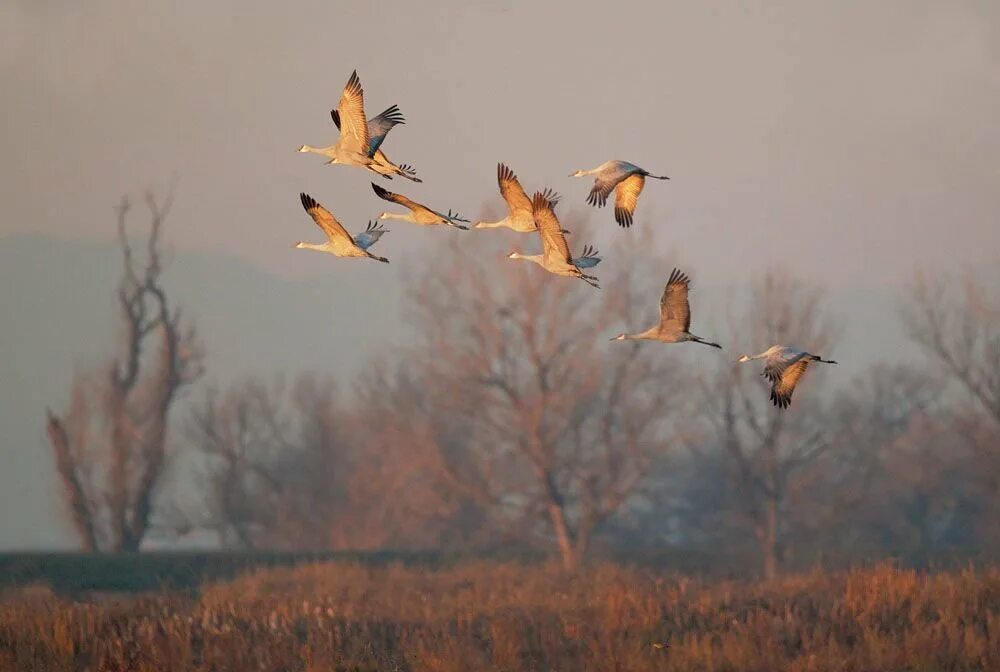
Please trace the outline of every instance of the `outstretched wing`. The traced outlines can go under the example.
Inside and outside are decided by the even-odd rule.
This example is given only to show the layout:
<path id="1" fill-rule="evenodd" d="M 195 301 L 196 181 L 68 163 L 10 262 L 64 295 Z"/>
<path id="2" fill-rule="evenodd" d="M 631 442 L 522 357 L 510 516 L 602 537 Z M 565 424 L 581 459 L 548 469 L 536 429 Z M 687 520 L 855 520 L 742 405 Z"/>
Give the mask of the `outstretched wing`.
<path id="1" fill-rule="evenodd" d="M 370 183 L 376 195 L 381 199 L 396 203 L 412 210 L 421 206 L 407 197 L 386 190 L 375 183 Z"/>
<path id="2" fill-rule="evenodd" d="M 581 269 L 594 267 L 599 264 L 602 260 L 597 249 L 589 245 L 585 245 L 580 257 L 575 258 L 572 260 L 574 265 Z"/>
<path id="3" fill-rule="evenodd" d="M 553 208 L 558 204 L 561 199 L 561 195 L 550 188 L 546 187 L 541 194 L 549 201 Z"/>
<path id="4" fill-rule="evenodd" d="M 761 375 L 766 379 L 773 384 L 780 380 L 786 369 L 797 362 L 805 354 L 787 347 L 779 349 L 765 359 L 765 365 Z"/>
<path id="5" fill-rule="evenodd" d="M 688 298 L 689 286 L 689 278 L 678 269 L 674 268 L 664 289 L 660 304 L 660 327 L 669 327 L 688 332 L 690 324 L 690 311 Z"/>
<path id="6" fill-rule="evenodd" d="M 353 243 L 353 239 L 344 228 L 329 211 L 307 194 L 300 192 L 300 199 L 304 208 L 314 221 L 325 233 L 331 242 L 344 242 Z"/>
<path id="7" fill-rule="evenodd" d="M 615 219 L 619 225 L 626 228 L 631 226 L 638 198 L 643 188 L 645 179 L 642 174 L 634 173 L 618 183 L 615 189 Z"/>
<path id="8" fill-rule="evenodd" d="M 392 105 L 380 114 L 368 120 L 368 132 L 369 136 L 368 155 L 370 157 L 374 156 L 375 151 L 379 149 L 387 134 L 395 125 L 404 124 L 405 120 L 397 105 Z"/>
<path id="9" fill-rule="evenodd" d="M 608 197 L 617 184 L 629 175 L 628 171 L 619 161 L 608 166 L 596 174 L 595 180 L 591 191 L 587 200 L 588 204 L 598 207 L 605 206 Z"/>
<path id="10" fill-rule="evenodd" d="M 780 408 L 787 408 L 790 404 L 792 395 L 796 386 L 808 367 L 810 360 L 807 358 L 801 358 L 785 368 L 778 378 L 774 381 L 772 385 L 770 398 L 774 405 Z"/>
<path id="11" fill-rule="evenodd" d="M 512 214 L 518 211 L 522 211 L 526 214 L 532 213 L 532 201 L 530 200 L 520 184 L 516 175 L 511 169 L 502 163 L 498 163 L 497 170 L 498 183 L 501 194 L 508 205 L 509 210 Z"/>
<path id="12" fill-rule="evenodd" d="M 450 208 L 446 214 L 436 213 L 453 223 L 460 222 L 468 223 L 471 221 L 469 219 L 461 216 L 458 212 L 453 212 Z"/>
<path id="13" fill-rule="evenodd" d="M 592 189 L 589 194 L 587 199 L 587 203 L 596 207 L 603 207 L 606 203 L 608 197 L 615 186 L 616 181 L 609 179 L 604 174 L 599 174 L 595 179 Z"/>
<path id="14" fill-rule="evenodd" d="M 368 126 L 364 114 L 364 105 L 363 90 L 356 71 L 354 71 L 344 89 L 337 108 L 341 129 L 341 139 L 344 145 L 363 154 L 369 146 Z"/>
<path id="15" fill-rule="evenodd" d="M 365 232 L 359 232 L 353 239 L 356 245 L 361 249 L 366 250 L 379 240 L 379 238 L 387 231 L 381 225 L 376 222 L 370 221 L 367 226 Z"/>
<path id="16" fill-rule="evenodd" d="M 562 260 L 566 263 L 572 264 L 571 255 L 559 222 L 553 210 L 553 203 L 540 192 L 536 192 L 533 197 L 532 204 L 532 212 L 541 238 L 545 256 L 548 257 L 553 256 Z"/>

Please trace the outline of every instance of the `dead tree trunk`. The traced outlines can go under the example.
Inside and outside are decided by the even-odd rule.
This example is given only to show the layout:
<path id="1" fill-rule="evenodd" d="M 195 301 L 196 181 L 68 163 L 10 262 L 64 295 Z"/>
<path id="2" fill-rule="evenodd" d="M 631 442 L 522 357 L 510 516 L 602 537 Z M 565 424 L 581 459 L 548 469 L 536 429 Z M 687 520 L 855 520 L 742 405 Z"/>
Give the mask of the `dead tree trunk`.
<path id="1" fill-rule="evenodd" d="M 74 530 L 79 538 L 80 550 L 87 552 L 94 552 L 98 550 L 98 544 L 91 503 L 85 491 L 83 483 L 78 472 L 71 441 L 62 422 L 51 410 L 47 408 L 47 432 L 53 449 L 57 473 L 62 483 L 65 502 Z"/>
<path id="2" fill-rule="evenodd" d="M 763 574 L 765 580 L 771 580 L 776 579 L 779 571 L 778 540 L 778 502 L 776 497 L 769 497 L 765 503 L 763 520 L 757 526 L 757 535 L 761 551 Z"/>
<path id="3" fill-rule="evenodd" d="M 161 283 L 162 267 L 161 232 L 172 201 L 170 194 L 161 202 L 148 193 L 146 201 L 151 220 L 144 268 L 137 266 L 126 232 L 126 218 L 131 206 L 125 198 L 117 209 L 119 238 L 124 268 L 117 294 L 124 336 L 117 356 L 110 362 L 105 376 L 75 379 L 72 408 L 63 417 L 48 411 L 47 429 L 70 518 L 83 550 L 137 551 L 149 529 L 154 496 L 164 473 L 169 412 L 178 390 L 198 379 L 202 372 L 202 358 L 193 328 L 182 328 L 180 311 L 172 308 Z M 158 356 L 147 356 L 146 348 L 156 336 L 161 341 Z"/>

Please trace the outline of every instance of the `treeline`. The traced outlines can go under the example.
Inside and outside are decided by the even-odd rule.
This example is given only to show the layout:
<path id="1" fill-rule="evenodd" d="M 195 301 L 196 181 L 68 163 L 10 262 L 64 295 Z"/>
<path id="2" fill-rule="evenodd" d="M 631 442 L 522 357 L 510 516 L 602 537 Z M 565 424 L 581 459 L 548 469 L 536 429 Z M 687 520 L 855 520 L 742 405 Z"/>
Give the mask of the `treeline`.
<path id="1" fill-rule="evenodd" d="M 900 317 L 926 357 L 921 363 L 876 365 L 854 380 L 837 382 L 830 371 L 810 370 L 790 410 L 773 409 L 757 371 L 732 365 L 735 353 L 700 352 L 696 362 L 680 350 L 699 346 L 607 342 L 617 328 L 650 322 L 668 269 L 648 254 L 649 240 L 628 237 L 603 266 L 600 293 L 502 261 L 469 263 L 467 240 L 408 282 L 401 317 L 412 339 L 368 364 L 356 379 L 341 380 L 318 371 L 287 379 L 248 378 L 224 388 L 189 392 L 194 410 L 172 417 L 169 445 L 160 419 L 173 401 L 166 393 L 196 381 L 204 358 L 192 331 L 167 309 L 159 281 L 157 226 L 149 246 L 151 273 L 135 267 L 126 245 L 122 301 L 127 347 L 111 367 L 111 394 L 79 393 L 74 399 L 107 399 L 96 405 L 77 401 L 67 414 L 50 417 L 50 433 L 74 526 L 89 550 L 138 548 L 134 530 L 212 530 L 229 549 L 469 549 L 504 546 L 555 551 L 569 570 L 597 550 L 671 548 L 757 558 L 748 569 L 772 577 L 783 569 L 896 555 L 914 563 L 955 556 L 995 558 L 1000 548 L 1000 311 L 990 278 L 918 279 L 900 302 Z M 735 346 L 797 345 L 814 352 L 834 353 L 842 324 L 824 309 L 823 293 L 782 272 L 771 272 L 748 283 L 734 304 L 744 307 L 719 320 L 699 309 L 696 273 L 693 296 L 695 323 L 717 327 L 716 340 Z M 195 476 L 166 480 L 166 446 L 187 460 Z M 160 351 L 147 353 L 133 339 L 161 337 Z M 490 252 L 498 239 L 481 235 L 472 245 Z M 147 301 L 160 308 L 151 318 L 131 306 Z M 573 223 L 574 236 L 583 242 L 587 227 Z"/>

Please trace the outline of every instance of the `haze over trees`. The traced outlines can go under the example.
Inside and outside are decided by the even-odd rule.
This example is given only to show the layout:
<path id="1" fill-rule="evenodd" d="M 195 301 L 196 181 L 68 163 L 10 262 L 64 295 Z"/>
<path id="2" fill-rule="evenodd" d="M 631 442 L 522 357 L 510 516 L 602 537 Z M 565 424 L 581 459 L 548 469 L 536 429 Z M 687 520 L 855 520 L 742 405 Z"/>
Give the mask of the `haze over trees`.
<path id="1" fill-rule="evenodd" d="M 198 380 L 213 354 L 202 354 L 193 330 L 169 301 L 161 239 L 170 202 L 147 197 L 151 226 L 142 264 L 125 236 L 126 203 L 118 211 L 124 270 L 117 296 L 122 320 L 121 353 L 99 373 L 77 376 L 68 412 L 48 415 L 47 425 L 68 514 L 84 550 L 137 550 L 152 526 L 179 536 L 193 530 L 211 531 L 225 549 L 533 550 L 557 556 L 564 569 L 575 570 L 590 557 L 670 550 L 704 553 L 722 566 L 772 577 L 787 569 L 889 556 L 915 562 L 994 554 L 1000 546 L 996 509 L 1000 495 L 999 310 L 989 302 L 997 284 L 990 278 L 918 280 L 901 300 L 901 316 L 926 359 L 875 365 L 851 381 L 836 370 L 810 369 L 790 410 L 771 406 L 759 369 L 732 365 L 738 353 L 786 342 L 844 360 L 836 341 L 846 319 L 827 310 L 822 291 L 779 269 L 749 280 L 722 311 L 702 300 L 698 270 L 690 268 L 694 325 L 728 348 L 724 353 L 697 346 L 607 341 L 611 335 L 653 321 L 665 278 L 674 264 L 651 256 L 641 230 L 607 253 L 599 292 L 502 258 L 524 239 L 486 236 L 443 244 L 438 264 L 413 270 L 399 317 L 414 337 L 371 359 L 355 378 L 328 371 L 247 373 L 241 380 L 192 388 L 182 409 L 171 413 L 179 394 Z M 567 217 L 574 248 L 587 242 L 587 225 Z M 186 469 L 164 469 L 170 454 L 185 456 Z"/>

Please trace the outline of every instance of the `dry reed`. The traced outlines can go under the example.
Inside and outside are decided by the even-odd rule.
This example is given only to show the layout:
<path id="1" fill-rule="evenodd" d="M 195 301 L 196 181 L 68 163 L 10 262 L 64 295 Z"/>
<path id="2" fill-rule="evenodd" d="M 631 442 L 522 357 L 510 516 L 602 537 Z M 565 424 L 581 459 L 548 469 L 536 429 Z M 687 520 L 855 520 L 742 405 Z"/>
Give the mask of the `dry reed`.
<path id="1" fill-rule="evenodd" d="M 773 583 L 709 582 L 608 565 L 567 576 L 553 569 L 512 564 L 472 563 L 441 570 L 330 563 L 255 572 L 225 583 L 205 586 L 198 597 L 177 593 L 69 601 L 41 588 L 13 590 L 0 603 L 0 670 L 192 670 L 318 671 L 323 670 L 420 670 L 470 672 L 481 670 L 617 671 L 644 670 L 836 671 L 1000 670 L 1000 569 L 923 573 L 886 566 L 833 574 L 816 573 L 789 577 Z"/>

